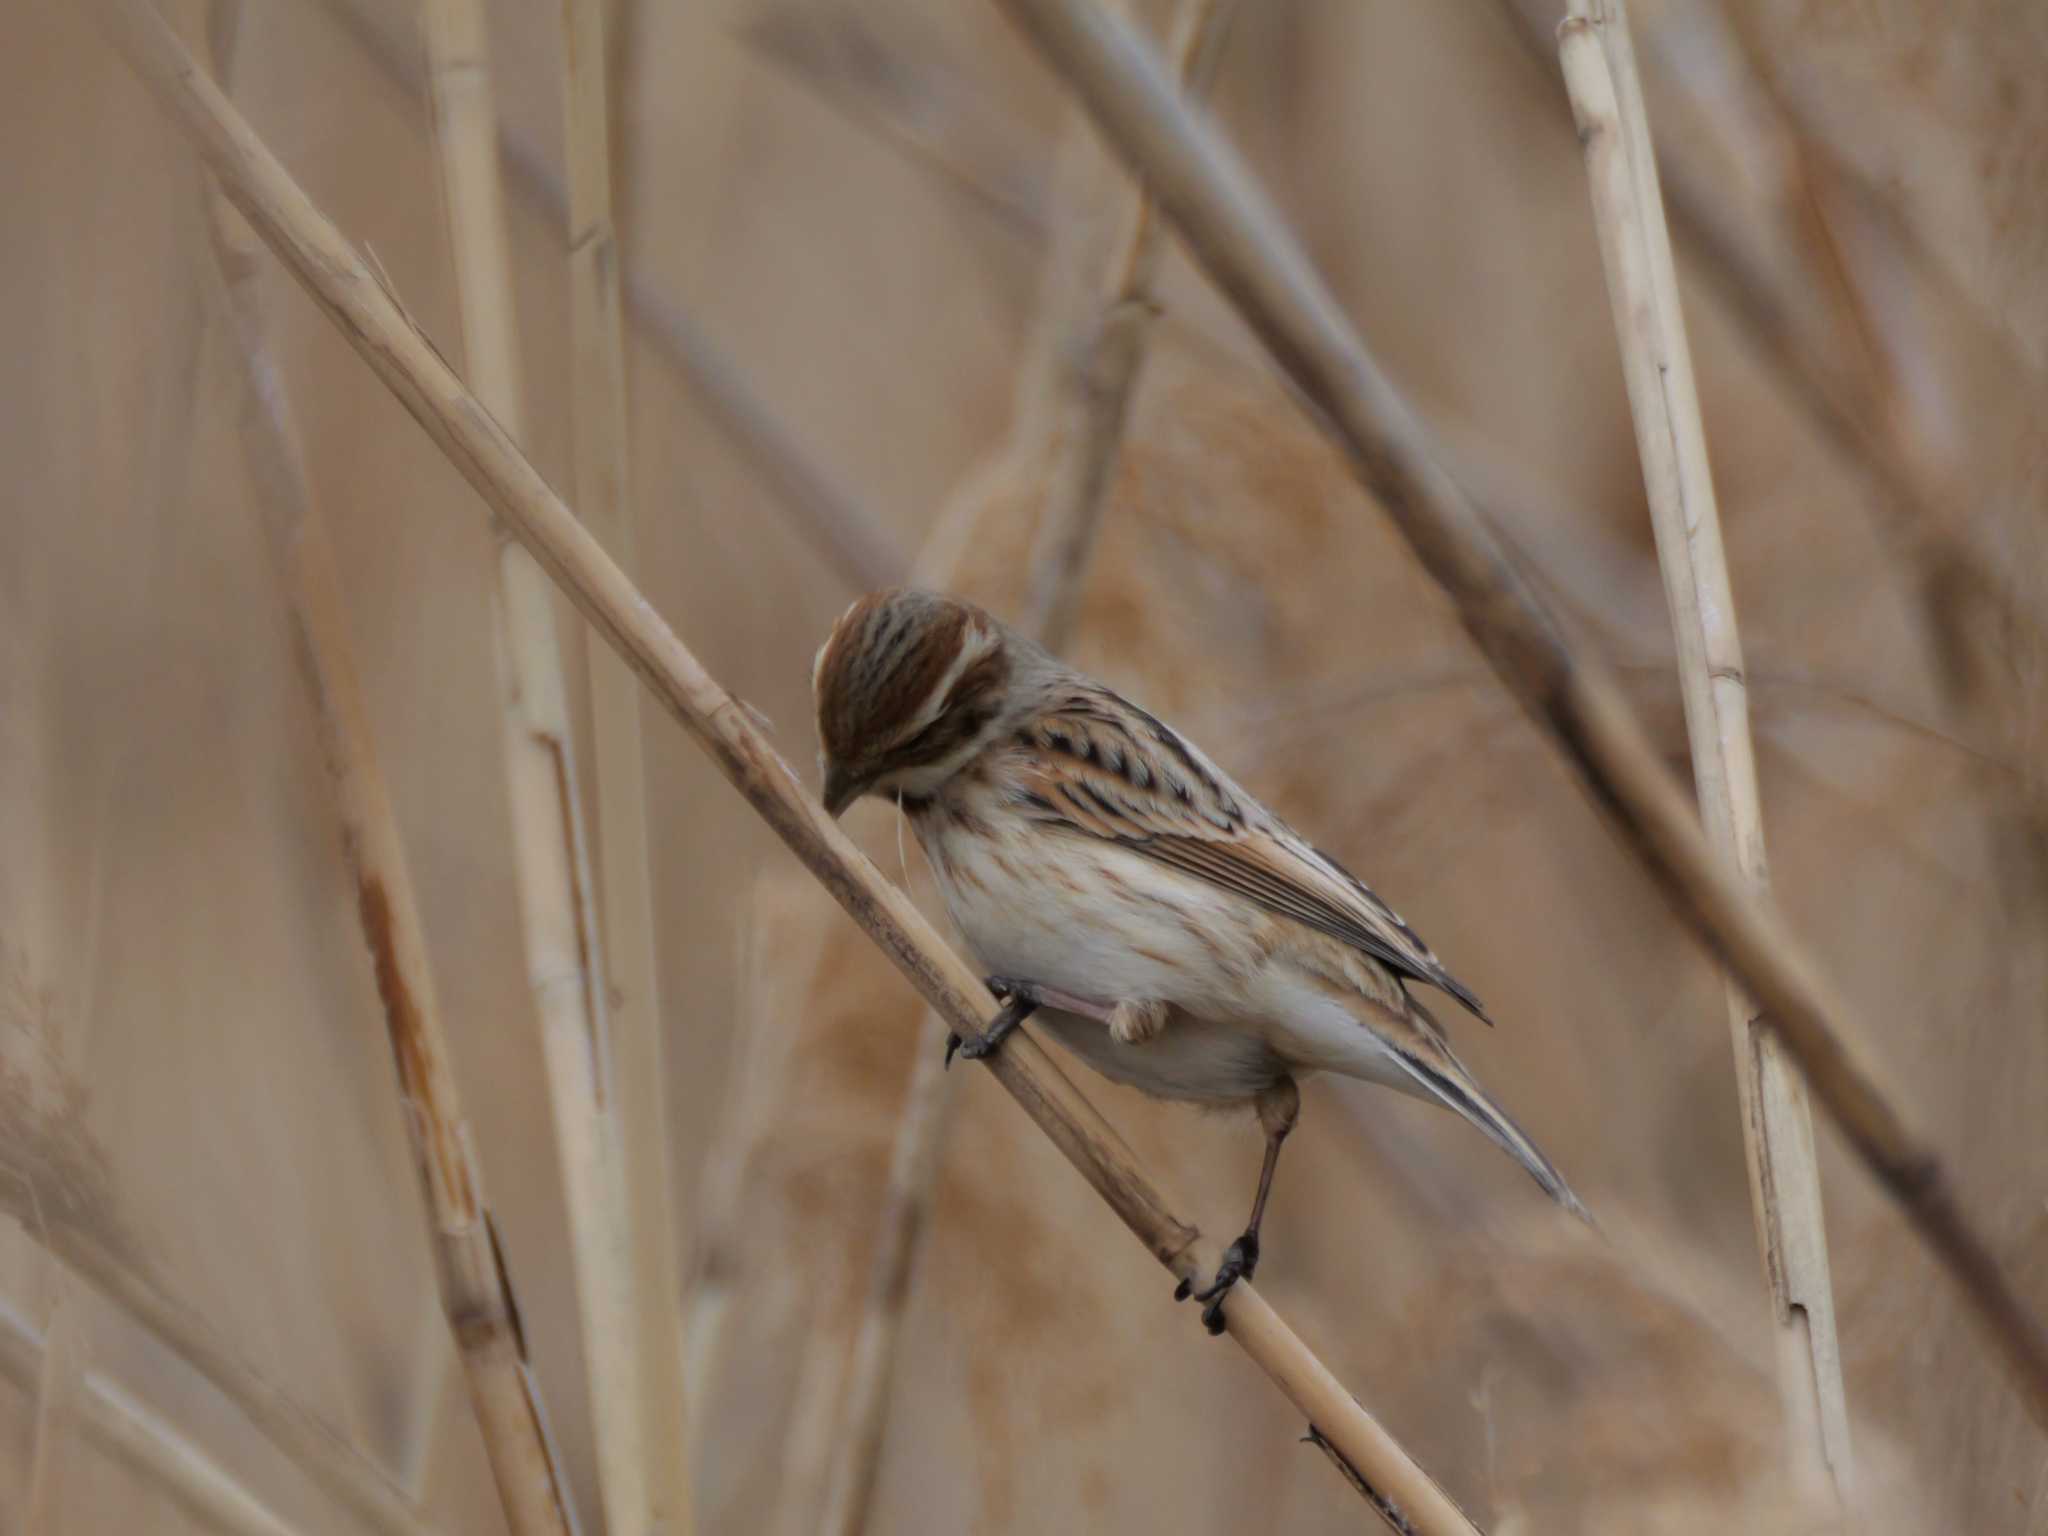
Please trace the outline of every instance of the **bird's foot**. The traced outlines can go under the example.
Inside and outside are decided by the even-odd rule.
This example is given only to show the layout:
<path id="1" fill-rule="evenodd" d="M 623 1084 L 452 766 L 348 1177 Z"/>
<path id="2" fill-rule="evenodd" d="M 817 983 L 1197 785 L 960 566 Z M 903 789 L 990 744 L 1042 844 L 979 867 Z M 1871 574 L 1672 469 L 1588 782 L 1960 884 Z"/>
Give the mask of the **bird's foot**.
<path id="1" fill-rule="evenodd" d="M 1191 1298 L 1205 1304 L 1202 1316 L 1203 1325 L 1211 1335 L 1220 1335 L 1224 1330 L 1223 1300 L 1238 1281 L 1252 1278 L 1260 1257 L 1259 1239 L 1256 1229 L 1248 1230 L 1229 1246 L 1210 1285 L 1201 1291 L 1194 1290 L 1192 1281 L 1184 1279 L 1177 1286 L 1174 1295 L 1176 1302 Z"/>
<path id="2" fill-rule="evenodd" d="M 999 977 L 988 977 L 983 983 L 1003 1005 L 980 1038 L 968 1042 L 957 1033 L 949 1033 L 946 1044 L 945 1065 L 949 1067 L 956 1052 L 970 1060 L 980 1060 L 994 1053 L 1001 1045 L 1004 1039 L 1040 1006 L 1039 993 L 1030 984 Z"/>

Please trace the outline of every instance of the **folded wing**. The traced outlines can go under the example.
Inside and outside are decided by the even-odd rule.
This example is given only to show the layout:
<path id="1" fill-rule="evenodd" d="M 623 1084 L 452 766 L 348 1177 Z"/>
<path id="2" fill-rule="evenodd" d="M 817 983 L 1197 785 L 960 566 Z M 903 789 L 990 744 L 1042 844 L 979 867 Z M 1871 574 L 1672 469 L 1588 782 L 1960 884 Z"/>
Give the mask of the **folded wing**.
<path id="1" fill-rule="evenodd" d="M 1116 842 L 1174 869 L 1249 899 L 1261 908 L 1347 943 L 1404 976 L 1438 987 L 1485 1021 L 1481 1002 L 1447 971 L 1414 931 L 1367 886 L 1282 824 L 1169 727 L 1107 690 L 1077 691 L 1058 711 L 1040 716 L 1017 737 L 1017 777 L 1027 812 L 1068 830 Z"/>

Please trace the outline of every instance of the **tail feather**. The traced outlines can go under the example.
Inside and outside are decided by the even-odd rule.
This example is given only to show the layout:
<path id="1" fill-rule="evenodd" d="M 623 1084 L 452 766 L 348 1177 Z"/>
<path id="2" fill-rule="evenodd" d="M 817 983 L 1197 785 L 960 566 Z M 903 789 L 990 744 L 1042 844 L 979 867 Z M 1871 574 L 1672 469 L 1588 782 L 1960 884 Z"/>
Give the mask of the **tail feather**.
<path id="1" fill-rule="evenodd" d="M 1420 1096 L 1433 1098 L 1459 1114 L 1516 1161 L 1555 1202 L 1590 1226 L 1597 1224 L 1558 1170 L 1512 1118 L 1488 1098 L 1448 1049 L 1442 1049 L 1439 1062 L 1426 1062 L 1398 1049 L 1389 1053 L 1426 1093 Z"/>

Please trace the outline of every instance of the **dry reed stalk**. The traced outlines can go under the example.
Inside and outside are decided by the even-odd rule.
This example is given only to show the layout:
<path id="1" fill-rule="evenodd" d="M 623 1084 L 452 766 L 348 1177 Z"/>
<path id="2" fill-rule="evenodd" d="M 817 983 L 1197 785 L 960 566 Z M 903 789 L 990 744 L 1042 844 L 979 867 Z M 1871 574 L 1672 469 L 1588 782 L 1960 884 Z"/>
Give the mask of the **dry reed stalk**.
<path id="1" fill-rule="evenodd" d="M 630 1321 L 642 1390 L 635 1441 L 644 1457 L 644 1509 L 610 1513 L 614 1532 L 686 1536 L 692 1525 L 684 1444 L 679 1238 L 670 1181 L 665 1059 L 656 953 L 639 689 L 630 669 L 605 647 L 587 647 L 596 780 L 601 912 L 610 985 L 610 1018 L 618 1069 L 615 1111 L 623 1156 L 636 1311 Z M 629 576 L 636 570 L 629 470 L 626 357 L 613 203 L 609 67 L 603 0 L 564 0 L 562 13 L 571 313 L 574 474 L 578 510 L 596 537 Z"/>
<path id="2" fill-rule="evenodd" d="M 512 839 L 529 984 L 540 1030 L 569 1226 L 571 1253 L 603 1507 L 612 1529 L 643 1536 L 649 1512 L 631 1217 L 611 1057 L 605 963 L 552 590 L 532 558 L 508 537 L 499 548 L 498 629 Z M 483 407 L 516 438 L 522 415 L 517 338 L 482 0 L 424 0 L 428 70 L 467 368 Z"/>
<path id="3" fill-rule="evenodd" d="M 495 512 L 526 544 L 769 826 L 947 1021 L 966 1038 L 979 1038 L 998 1010 L 974 970 L 944 944 L 912 902 L 867 860 L 773 749 L 748 710 L 713 679 L 591 537 L 336 228 L 322 215 L 201 69 L 149 0 L 101 0 L 117 45 L 214 171 L 224 191 L 333 322 Z M 1460 1510 L 1348 1394 L 1251 1286 L 1240 1283 L 1228 1302 L 1228 1332 L 1364 1478 L 1424 1535 L 1475 1530 Z M 1037 1042 L 1020 1033 L 989 1059 L 990 1071 L 1156 1258 L 1179 1278 L 1206 1278 L 1209 1268 L 1194 1251 L 1201 1234 L 1173 1215 L 1126 1145 Z"/>
<path id="4" fill-rule="evenodd" d="M 272 351 L 259 284 L 260 248 L 240 216 L 212 189 L 207 209 L 216 268 L 247 391 L 243 438 L 267 548 L 285 596 L 295 655 L 311 699 L 333 788 L 362 934 L 371 959 L 424 1205 L 440 1296 L 510 1528 L 521 1536 L 568 1536 L 575 1526 L 519 1331 L 518 1312 L 497 1245 L 470 1127 L 460 1101 L 408 862 L 355 666 L 344 592 L 322 515 L 302 457 L 296 420 Z M 215 0 L 209 14 L 209 46 L 223 80 L 231 68 L 241 0 Z"/>
<path id="5" fill-rule="evenodd" d="M 1570 0 L 1570 15 L 1558 32 L 1560 59 L 1585 151 L 1595 217 L 1672 625 L 1699 810 L 1709 842 L 1759 893 L 1767 888 L 1766 854 L 1741 643 L 1675 267 L 1623 0 Z M 1825 1469 L 1839 1501 L 1850 1488 L 1853 1464 L 1817 1163 L 1805 1085 L 1732 975 L 1725 986 L 1753 1208 L 1778 1337 L 1776 1355 L 1792 1462 L 1800 1470 Z"/>
<path id="6" fill-rule="evenodd" d="M 197 1525 L 233 1536 L 298 1536 L 297 1532 L 239 1483 L 199 1446 L 104 1375 L 88 1370 L 79 1377 L 79 1417 L 86 1437 L 140 1478 L 157 1488 Z M 33 1391 L 56 1347 L 54 1338 L 40 1337 L 32 1324 L 0 1300 L 0 1373 L 25 1391 Z"/>
<path id="7" fill-rule="evenodd" d="M 1063 347 L 1051 348 L 1055 420 L 1044 478 L 1045 496 L 1031 553 L 1020 629 L 1058 652 L 1071 636 L 1156 307 L 1152 292 L 1164 231 L 1149 193 L 1137 182 L 1120 211 L 1118 233 L 1095 287 L 1099 296 L 1076 356 Z M 824 1536 L 854 1536 L 864 1528 L 883 1448 L 888 1396 L 916 1253 L 933 1203 L 949 1100 L 939 1065 L 949 1028 L 927 1009 L 917 1032 L 910 1082 L 898 1123 L 867 1290 L 842 1405 L 819 1532 Z M 1167 51 L 1177 80 L 1190 95 L 1204 95 L 1212 79 L 1236 0 L 1182 0 L 1174 15 Z"/>
<path id="8" fill-rule="evenodd" d="M 1054 652 L 1064 649 L 1078 612 L 1087 563 L 1095 541 L 1156 306 L 1151 292 L 1163 245 L 1163 227 L 1150 193 L 1139 182 L 1121 214 L 1118 236 L 1101 277 L 1101 300 L 1075 358 L 1060 360 L 1052 461 L 1046 471 L 1046 498 L 1031 553 L 1022 626 Z M 1236 0 L 1182 0 L 1175 13 L 1166 53 L 1171 72 L 1189 98 L 1207 93 Z"/>
<path id="9" fill-rule="evenodd" d="M 624 302 L 636 332 L 690 389 L 716 429 L 772 490 L 806 545 L 854 591 L 867 591 L 902 580 L 910 561 L 881 518 L 820 468 L 809 451 L 762 397 L 739 365 L 700 328 L 687 312 L 646 281 L 629 273 L 623 275 Z M 427 89 L 412 53 L 399 48 L 352 0 L 320 0 L 326 10 L 388 78 L 416 94 Z M 560 178 L 534 149 L 505 126 L 500 129 L 502 153 L 516 187 L 535 202 L 554 224 L 565 225 L 569 217 L 568 197 Z"/>
<path id="10" fill-rule="evenodd" d="M 1164 71 L 1143 42 L 1093 0 L 1000 0 L 1001 5 L 1087 105 L 1107 138 L 1152 188 L 1199 261 L 1257 333 L 1433 577 L 1452 599 L 1481 651 L 1535 722 L 1546 728 L 1623 841 L 1701 938 L 1745 985 L 1858 1155 L 1962 1292 L 2039 1425 L 2048 1430 L 2048 1332 L 2020 1299 L 1983 1236 L 1956 1201 L 1936 1152 L 1907 1122 L 1846 1044 L 1845 1007 L 1769 901 L 1728 868 L 1702 835 L 1684 796 L 1657 757 L 1607 668 L 1574 652 L 1516 561 L 1442 465 L 1435 443 L 1379 369 L 1321 279 L 1225 141 L 1180 104 Z"/>

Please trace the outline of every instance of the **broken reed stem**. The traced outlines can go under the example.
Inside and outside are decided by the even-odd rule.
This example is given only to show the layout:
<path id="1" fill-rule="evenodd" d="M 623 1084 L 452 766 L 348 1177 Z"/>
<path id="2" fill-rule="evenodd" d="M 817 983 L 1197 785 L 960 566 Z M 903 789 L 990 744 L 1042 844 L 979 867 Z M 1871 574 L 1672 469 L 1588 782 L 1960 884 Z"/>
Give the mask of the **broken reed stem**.
<path id="1" fill-rule="evenodd" d="M 531 557 L 508 537 L 498 550 L 498 633 L 512 839 L 529 986 L 539 1023 L 565 1201 L 601 1496 L 608 1526 L 629 1536 L 644 1536 L 649 1508 L 630 1212 L 610 1050 L 606 970 L 552 590 Z M 424 0 L 428 69 L 467 367 L 483 406 L 516 438 L 521 404 L 517 336 L 482 0 Z"/>
<path id="2" fill-rule="evenodd" d="M 1151 187 L 1204 267 L 1263 341 L 1433 577 L 1452 599 L 1483 654 L 1536 723 L 1545 727 L 1627 846 L 1701 938 L 1745 985 L 1858 1155 L 1964 1295 L 2040 1427 L 2048 1430 L 2048 1338 L 1951 1192 L 1937 1153 L 1908 1124 L 1846 1044 L 1845 1009 L 1766 895 L 1751 890 L 1704 839 L 1682 792 L 1658 759 L 1606 667 L 1574 653 L 1518 565 L 1443 466 L 1434 442 L 1371 357 L 1327 288 L 1224 139 L 1180 104 L 1162 68 L 1139 38 L 1092 0 L 998 0 L 1084 101 L 1107 138 Z"/>
<path id="3" fill-rule="evenodd" d="M 409 865 L 372 733 L 354 658 L 342 582 L 301 451 L 296 419 L 272 350 L 259 284 L 260 249 L 247 226 L 215 189 L 208 188 L 209 229 L 221 292 L 247 389 L 242 434 L 265 544 L 285 596 L 295 655 L 309 693 L 331 780 L 362 933 L 372 964 L 426 1215 L 439 1292 L 510 1529 L 519 1536 L 569 1536 L 575 1525 L 519 1332 L 517 1309 L 492 1231 L 480 1164 L 457 1088 Z M 215 63 L 224 80 L 230 71 L 241 0 L 214 0 L 207 27 Z"/>
<path id="4" fill-rule="evenodd" d="M 156 1487 L 198 1526 L 230 1536 L 300 1536 L 297 1532 L 232 1477 L 216 1460 L 134 1397 L 99 1373 L 87 1369 L 78 1378 L 79 1416 L 86 1438 L 139 1478 Z M 33 1392 L 56 1346 L 4 1301 L 0 1301 L 0 1373 L 25 1392 Z"/>
<path id="5" fill-rule="evenodd" d="M 601 904 L 617 1077 L 615 1115 L 623 1159 L 636 1314 L 619 1322 L 634 1338 L 642 1396 L 636 1440 L 644 1459 L 645 1510 L 611 1515 L 618 1536 L 687 1536 L 692 1526 L 684 1421 L 679 1244 L 670 1180 L 665 1057 L 656 953 L 640 690 L 629 668 L 604 646 L 585 647 L 593 724 Z M 562 13 L 571 314 L 574 475 L 578 510 L 599 542 L 630 577 L 637 569 L 629 468 L 629 420 L 618 244 L 613 213 L 609 65 L 603 0 L 564 0 Z"/>
<path id="6" fill-rule="evenodd" d="M 713 679 L 613 563 L 333 225 L 325 219 L 201 69 L 148 0 L 101 0 L 119 46 L 220 180 L 223 189 L 312 297 L 495 512 L 531 550 L 769 826 L 957 1032 L 979 1039 L 997 1008 L 971 967 L 945 945 L 912 902 L 868 861 L 777 754 L 745 708 Z M 1201 1234 L 1172 1214 L 1127 1146 L 1037 1042 L 1021 1032 L 990 1060 L 990 1071 L 1157 1259 L 1180 1279 L 1207 1275 L 1193 1249 Z M 1251 1285 L 1239 1283 L 1227 1306 L 1228 1332 L 1304 1414 L 1424 1533 L 1475 1531 L 1460 1510 L 1336 1382 Z"/>
<path id="7" fill-rule="evenodd" d="M 1571 14 L 1559 31 L 1560 59 L 1585 151 L 1595 218 L 1671 619 L 1698 802 L 1708 842 L 1759 893 L 1767 888 L 1767 863 L 1741 644 L 1678 284 L 1623 0 L 1571 0 Z M 1825 1468 L 1839 1502 L 1850 1488 L 1853 1464 L 1818 1172 L 1805 1085 L 1731 975 L 1725 986 L 1754 1216 L 1778 1335 L 1778 1370 L 1792 1465 L 1802 1470 Z"/>
<path id="8" fill-rule="evenodd" d="M 1044 504 L 1031 553 L 1022 627 L 1056 653 L 1065 648 L 1075 621 L 1090 559 L 1157 307 L 1152 291 L 1163 245 L 1163 224 L 1143 183 L 1137 181 L 1121 214 L 1118 236 L 1102 275 L 1100 304 L 1074 358 L 1059 349 L 1058 421 L 1053 433 Z M 1236 0 L 1180 0 L 1166 51 L 1172 74 L 1190 99 L 1207 94 Z"/>
<path id="9" fill-rule="evenodd" d="M 794 523 L 801 541 L 854 591 L 868 591 L 902 581 L 910 563 L 885 523 L 866 505 L 827 475 L 778 414 L 765 402 L 738 364 L 698 326 L 688 313 L 643 279 L 627 273 L 621 275 L 625 306 L 636 331 L 694 395 L 715 428 L 770 489 Z M 416 93 L 426 89 L 411 51 L 396 48 L 384 31 L 350 0 L 320 0 L 326 10 L 388 78 Z M 502 153 L 515 185 L 558 227 L 569 220 L 568 197 L 561 180 L 545 160 L 506 124 L 499 129 Z"/>
<path id="10" fill-rule="evenodd" d="M 1027 594 L 1019 628 L 1057 652 L 1064 649 L 1074 625 L 1156 307 L 1151 291 L 1162 246 L 1163 227 L 1143 183 L 1132 183 L 1097 288 L 1099 298 L 1077 357 L 1060 345 L 1052 349 L 1057 420 L 1044 477 L 1045 495 L 1030 557 Z M 899 1118 L 870 1275 L 820 1523 L 820 1536 L 855 1536 L 865 1525 L 884 1441 L 888 1396 L 913 1268 L 934 1195 L 946 1119 L 945 1080 L 937 1067 L 949 1029 L 927 1009 L 918 1028 L 909 1089 Z M 1183 89 L 1198 96 L 1210 85 L 1236 0 L 1180 0 L 1167 49 Z"/>

